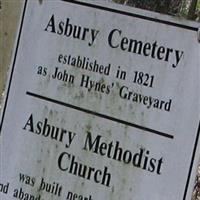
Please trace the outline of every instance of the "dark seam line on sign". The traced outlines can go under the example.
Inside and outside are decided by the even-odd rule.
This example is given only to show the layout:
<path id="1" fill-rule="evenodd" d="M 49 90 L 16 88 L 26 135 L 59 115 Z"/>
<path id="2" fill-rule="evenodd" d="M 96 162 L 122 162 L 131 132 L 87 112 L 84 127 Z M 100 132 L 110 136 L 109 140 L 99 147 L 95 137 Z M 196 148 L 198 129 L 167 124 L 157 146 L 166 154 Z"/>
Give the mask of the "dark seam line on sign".
<path id="1" fill-rule="evenodd" d="M 141 19 L 150 21 L 159 23 L 168 25 L 173 26 L 180 28 L 187 29 L 193 31 L 198 31 L 198 29 L 199 28 L 186 25 L 180 24 L 173 22 L 168 21 L 155 18 L 149 17 L 146 16 L 128 12 L 115 9 L 102 6 L 98 5 L 96 5 L 84 2 L 81 2 L 73 0 L 60 0 L 62 1 L 79 5 L 93 8 L 102 10 L 107 11 L 124 15 L 132 17 L 140 18 Z"/>
<path id="2" fill-rule="evenodd" d="M 184 194 L 183 200 L 186 200 L 186 197 L 188 189 L 190 178 L 191 178 L 191 174 L 193 166 L 195 155 L 197 150 L 197 146 L 200 134 L 200 123 L 199 121 L 198 131 L 197 129 L 197 134 L 196 138 L 193 152 L 192 157 L 192 158 L 189 171 L 187 180 L 185 189 Z"/>
<path id="3" fill-rule="evenodd" d="M 2 112 L 2 120 L 0 124 L 0 135 L 1 133 L 2 128 L 5 115 L 5 113 L 7 106 L 9 94 L 11 86 L 12 79 L 14 71 L 16 60 L 17 55 L 18 51 L 18 49 L 20 41 L 21 34 L 24 20 L 25 12 L 27 4 L 27 0 L 26 0 L 24 6 L 24 8 L 22 16 L 22 20 L 20 26 L 19 33 L 17 41 L 16 50 L 14 56 L 14 58 L 12 68 L 9 82 L 8 86 L 8 90 L 6 91 L 8 91 L 6 95 L 4 108 Z"/>
<path id="4" fill-rule="evenodd" d="M 165 133 L 152 129 L 148 128 L 132 123 L 122 120 L 106 115 L 100 113 L 94 112 L 94 111 L 83 108 L 59 101 L 48 97 L 42 96 L 38 94 L 37 94 L 27 91 L 26 94 L 33 97 L 47 101 L 57 104 L 73 109 L 83 112 L 106 119 L 120 123 L 126 125 L 143 130 L 144 131 L 150 132 L 155 134 L 161 136 L 171 139 L 174 139 L 174 136 L 169 134 Z"/>

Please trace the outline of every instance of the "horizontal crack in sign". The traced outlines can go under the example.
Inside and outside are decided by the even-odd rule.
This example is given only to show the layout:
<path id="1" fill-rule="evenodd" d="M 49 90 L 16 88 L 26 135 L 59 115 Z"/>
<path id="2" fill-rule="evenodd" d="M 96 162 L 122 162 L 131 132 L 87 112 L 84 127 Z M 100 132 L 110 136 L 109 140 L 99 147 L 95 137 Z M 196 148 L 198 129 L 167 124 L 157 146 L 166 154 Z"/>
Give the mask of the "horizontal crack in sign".
<path id="1" fill-rule="evenodd" d="M 103 118 L 109 120 L 116 122 L 133 127 L 144 131 L 158 135 L 166 138 L 173 139 L 174 139 L 174 136 L 167 133 L 162 132 L 152 129 L 145 127 L 129 122 L 116 118 L 106 115 L 99 113 L 83 108 L 70 104 L 59 101 L 48 97 L 42 96 L 38 94 L 37 94 L 27 91 L 26 94 L 33 97 L 50 102 L 67 107 L 73 109 L 89 114 Z"/>

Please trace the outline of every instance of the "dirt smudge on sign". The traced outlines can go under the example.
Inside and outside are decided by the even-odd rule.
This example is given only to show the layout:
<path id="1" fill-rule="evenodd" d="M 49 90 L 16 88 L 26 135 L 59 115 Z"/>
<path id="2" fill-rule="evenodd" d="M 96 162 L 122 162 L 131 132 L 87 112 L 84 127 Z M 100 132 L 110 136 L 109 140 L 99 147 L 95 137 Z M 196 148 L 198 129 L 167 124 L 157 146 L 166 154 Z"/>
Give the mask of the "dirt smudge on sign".
<path id="1" fill-rule="evenodd" d="M 42 5 L 43 1 L 44 0 L 39 0 L 39 4 Z"/>

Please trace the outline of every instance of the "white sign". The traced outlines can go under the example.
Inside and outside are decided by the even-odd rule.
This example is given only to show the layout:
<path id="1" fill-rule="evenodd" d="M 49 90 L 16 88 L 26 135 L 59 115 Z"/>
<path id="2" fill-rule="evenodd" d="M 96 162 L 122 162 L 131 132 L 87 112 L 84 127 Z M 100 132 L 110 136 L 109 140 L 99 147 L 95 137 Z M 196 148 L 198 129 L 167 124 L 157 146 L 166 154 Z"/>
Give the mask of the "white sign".
<path id="1" fill-rule="evenodd" d="M 197 24 L 175 21 L 170 18 L 135 9 L 85 1 L 36 1 L 26 0 L 15 48 L 5 102 L 2 110 L 1 125 L 1 148 L 0 199 L 9 200 L 45 200 L 49 199 L 62 200 L 123 200 L 190 200 L 198 160 L 199 138 L 200 101 L 199 96 L 199 60 L 200 50 L 197 35 Z"/>

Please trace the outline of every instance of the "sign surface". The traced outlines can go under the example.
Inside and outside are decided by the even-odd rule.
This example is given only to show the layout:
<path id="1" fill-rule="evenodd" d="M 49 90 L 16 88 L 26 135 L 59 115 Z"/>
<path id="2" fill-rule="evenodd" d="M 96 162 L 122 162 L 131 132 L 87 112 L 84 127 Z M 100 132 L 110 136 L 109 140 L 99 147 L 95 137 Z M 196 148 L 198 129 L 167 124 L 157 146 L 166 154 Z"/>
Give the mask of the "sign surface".
<path id="1" fill-rule="evenodd" d="M 74 1 L 35 1 L 27 0 L 24 4 L 24 8 L 15 49 L 7 92 L 1 116 L 1 127 L 0 199 L 11 200 L 17 199 L 30 200 L 44 200 L 48 199 L 65 200 L 79 199 L 98 200 L 124 199 L 131 200 L 190 200 L 197 162 L 197 154 L 199 147 L 199 64 L 199 44 L 197 38 L 197 27 L 192 23 L 181 24 L 156 14 L 149 13 L 139 10 L 126 8 L 118 6 L 106 6 L 102 4 Z"/>

